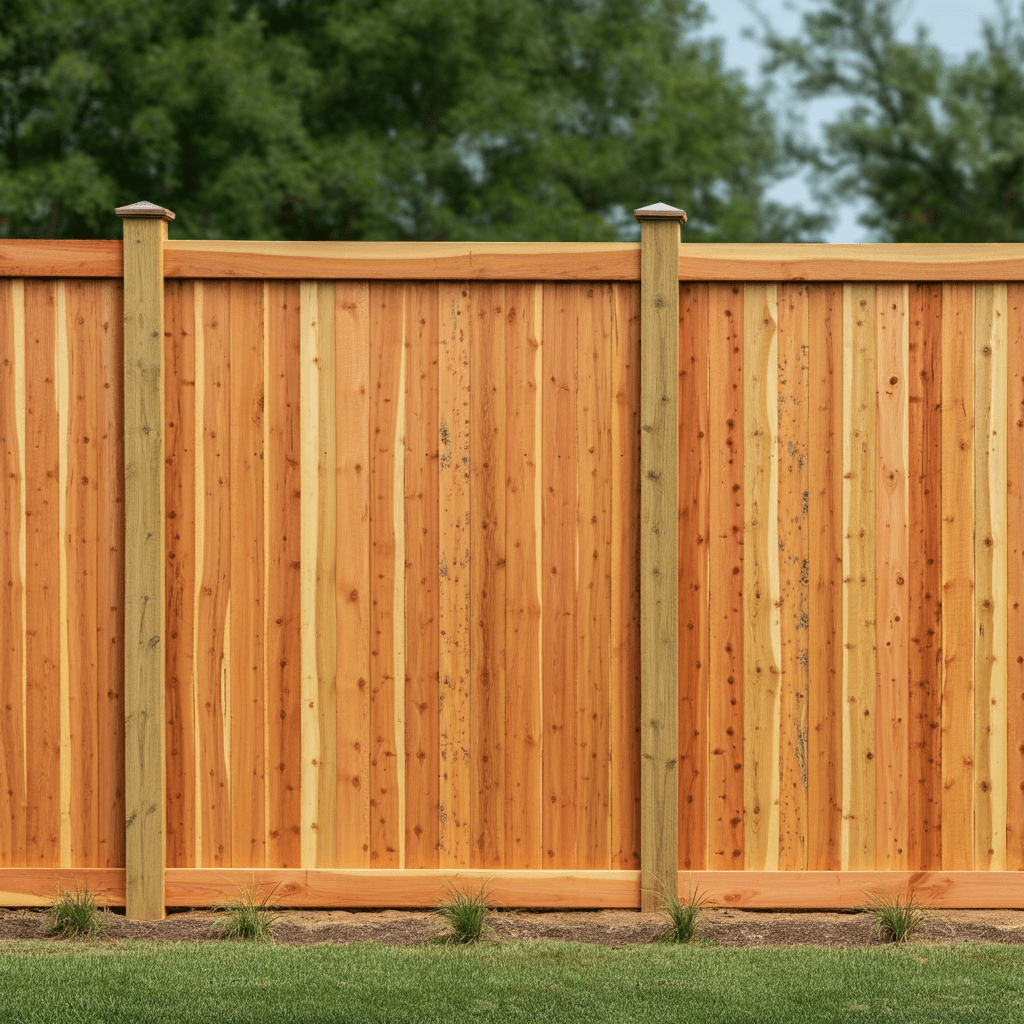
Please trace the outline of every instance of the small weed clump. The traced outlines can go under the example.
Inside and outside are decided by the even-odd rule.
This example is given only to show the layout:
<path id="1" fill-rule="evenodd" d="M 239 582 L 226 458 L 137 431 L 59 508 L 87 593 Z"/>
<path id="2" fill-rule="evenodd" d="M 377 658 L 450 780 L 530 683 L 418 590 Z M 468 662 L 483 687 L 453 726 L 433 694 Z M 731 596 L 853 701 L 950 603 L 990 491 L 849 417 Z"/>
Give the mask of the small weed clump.
<path id="1" fill-rule="evenodd" d="M 76 890 L 74 894 L 63 890 L 59 891 L 58 896 L 48 909 L 53 918 L 53 923 L 44 933 L 49 936 L 80 936 L 87 937 L 101 931 L 102 925 L 94 895 L 87 889 L 79 890 L 76 882 Z"/>
<path id="2" fill-rule="evenodd" d="M 706 896 L 698 898 L 692 889 L 692 873 L 691 876 L 687 902 L 683 903 L 673 896 L 663 897 L 663 912 L 669 917 L 669 926 L 657 936 L 657 941 L 675 943 L 691 943 L 695 936 L 700 913 L 708 901 Z"/>
<path id="3" fill-rule="evenodd" d="M 272 912 L 278 908 L 267 905 L 269 900 L 277 886 L 272 889 L 262 900 L 258 900 L 258 887 L 240 887 L 240 898 L 233 902 L 217 908 L 230 916 L 214 924 L 214 931 L 220 931 L 222 938 L 250 941 L 270 941 L 272 924 L 280 915 Z"/>
<path id="4" fill-rule="evenodd" d="M 439 901 L 436 912 L 452 927 L 452 935 L 448 938 L 448 942 L 458 944 L 478 942 L 485 931 L 491 930 L 486 924 L 487 917 L 491 908 L 487 899 L 490 894 L 484 892 L 485 882 L 477 895 L 467 891 L 459 891 L 449 890 L 450 899 Z"/>
<path id="5" fill-rule="evenodd" d="M 869 905 L 858 909 L 868 910 L 874 915 L 877 933 L 885 941 L 897 943 L 905 942 L 925 919 L 925 913 L 920 907 L 913 894 L 905 894 L 902 903 L 899 895 L 893 897 L 883 885 L 883 895 L 869 894 Z"/>

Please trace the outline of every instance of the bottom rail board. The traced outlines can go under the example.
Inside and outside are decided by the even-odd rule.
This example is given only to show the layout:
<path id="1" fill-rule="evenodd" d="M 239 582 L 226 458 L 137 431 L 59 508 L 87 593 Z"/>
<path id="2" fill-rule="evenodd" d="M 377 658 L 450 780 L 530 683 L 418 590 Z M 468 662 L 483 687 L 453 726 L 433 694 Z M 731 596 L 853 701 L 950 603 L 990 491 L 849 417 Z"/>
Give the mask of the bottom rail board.
<path id="1" fill-rule="evenodd" d="M 261 899 L 273 890 L 272 902 L 275 906 L 304 908 L 431 908 L 452 890 L 486 888 L 492 902 L 499 907 L 543 909 L 640 908 L 640 873 L 634 871 L 327 870 L 265 869 L 167 869 L 165 898 L 169 907 L 208 907 L 236 899 L 242 886 L 257 886 Z M 697 871 L 678 875 L 680 898 L 685 900 L 689 886 L 710 905 L 743 909 L 808 910 L 849 909 L 863 905 L 869 895 L 914 893 L 922 906 L 943 909 L 1024 909 L 1024 872 L 749 872 Z M 0 907 L 43 907 L 50 904 L 59 890 L 74 891 L 76 886 L 94 893 L 98 906 L 125 906 L 125 873 L 123 869 L 0 868 Z"/>

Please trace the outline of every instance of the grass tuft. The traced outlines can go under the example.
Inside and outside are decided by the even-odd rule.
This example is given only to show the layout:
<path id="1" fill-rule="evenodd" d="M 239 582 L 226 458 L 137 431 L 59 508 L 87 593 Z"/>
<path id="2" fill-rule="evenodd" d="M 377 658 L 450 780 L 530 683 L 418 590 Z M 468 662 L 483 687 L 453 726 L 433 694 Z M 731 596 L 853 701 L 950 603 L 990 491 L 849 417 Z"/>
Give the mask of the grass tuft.
<path id="1" fill-rule="evenodd" d="M 469 891 L 457 891 L 449 889 L 449 899 L 439 901 L 436 912 L 452 927 L 452 934 L 446 941 L 457 944 L 478 942 L 484 932 L 492 931 L 486 923 L 491 906 L 488 902 L 489 893 L 485 893 L 486 881 L 477 894 L 473 894 Z"/>
<path id="2" fill-rule="evenodd" d="M 64 890 L 60 890 L 57 897 L 47 910 L 53 917 L 53 923 L 44 933 L 49 936 L 90 936 L 100 931 L 102 924 L 95 899 L 95 895 L 86 888 L 80 891 L 76 881 L 76 890 L 74 894 Z"/>
<path id="3" fill-rule="evenodd" d="M 858 908 L 872 913 L 875 918 L 876 931 L 883 940 L 896 943 L 905 942 L 925 919 L 926 915 L 917 902 L 914 894 L 904 894 L 902 901 L 900 895 L 893 897 L 883 884 L 882 895 L 868 893 L 869 902 L 867 906 Z"/>
<path id="4" fill-rule="evenodd" d="M 691 943 L 695 936 L 700 914 L 709 899 L 705 896 L 698 898 L 692 887 L 692 873 L 691 873 L 687 900 L 684 904 L 677 898 L 673 896 L 662 897 L 662 911 L 669 919 L 668 927 L 656 937 L 656 941 L 674 943 Z"/>
<path id="5" fill-rule="evenodd" d="M 273 912 L 276 908 L 267 904 L 277 886 L 277 884 L 262 900 L 258 900 L 258 886 L 248 886 L 240 887 L 240 899 L 217 908 L 230 916 L 214 924 L 213 930 L 221 932 L 221 938 L 260 942 L 271 940 L 272 923 L 281 915 Z"/>

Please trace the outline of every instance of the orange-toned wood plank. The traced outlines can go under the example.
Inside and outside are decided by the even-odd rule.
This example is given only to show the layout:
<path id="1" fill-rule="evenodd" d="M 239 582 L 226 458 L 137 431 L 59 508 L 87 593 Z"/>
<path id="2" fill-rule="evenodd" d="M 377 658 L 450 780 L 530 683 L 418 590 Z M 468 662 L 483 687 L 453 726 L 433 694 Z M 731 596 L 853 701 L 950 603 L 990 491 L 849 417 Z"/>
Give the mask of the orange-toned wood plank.
<path id="1" fill-rule="evenodd" d="M 26 830 L 27 862 L 30 867 L 57 867 L 60 854 L 60 622 L 55 610 L 59 608 L 60 569 L 59 550 L 59 448 L 61 443 L 57 411 L 55 338 L 56 330 L 56 284 L 51 281 L 28 281 L 24 282 L 26 487 L 26 738 L 29 754 Z"/>
<path id="2" fill-rule="evenodd" d="M 369 304 L 370 346 L 370 735 L 370 866 L 384 868 L 401 866 L 400 847 L 404 846 L 404 827 L 398 795 L 404 772 L 404 736 L 398 726 L 404 710 L 404 663 L 396 639 L 396 625 L 404 629 L 404 608 L 400 619 L 396 614 L 396 594 L 400 588 L 404 595 L 404 490 L 399 476 L 396 480 L 396 459 L 404 460 L 404 296 L 402 283 L 375 282 L 370 285 Z"/>
<path id="3" fill-rule="evenodd" d="M 639 280 L 639 245 L 635 243 L 327 242 L 223 241 L 170 240 L 165 246 L 165 277 L 299 278 L 310 279 L 470 281 L 474 280 L 581 280 Z M 30 252 L 11 250 L 10 265 L 16 272 L 28 272 Z M 0 276 L 6 275 L 4 243 L 0 241 Z"/>
<path id="4" fill-rule="evenodd" d="M 809 581 L 809 431 L 810 409 L 809 378 L 809 286 L 801 284 L 780 284 L 778 290 L 778 540 L 780 583 L 780 640 L 781 645 L 779 863 L 780 870 L 806 870 L 808 865 L 808 748 L 809 620 L 811 611 Z"/>
<path id="5" fill-rule="evenodd" d="M 809 576 L 808 711 L 807 867 L 811 870 L 839 870 L 841 860 L 842 780 L 842 656 L 843 618 L 842 595 L 842 439 L 843 423 L 842 286 L 821 283 L 809 285 L 808 357 L 809 361 L 808 438 L 808 552 Z"/>
<path id="6" fill-rule="evenodd" d="M 165 285 L 165 488 L 167 565 L 166 570 L 166 793 L 167 865 L 175 867 L 196 867 L 196 807 L 194 689 L 195 671 L 193 605 L 195 586 L 195 294 L 194 282 L 171 281 Z"/>
<path id="7" fill-rule="evenodd" d="M 974 822 L 975 870 L 1004 870 L 1006 861 L 1007 743 L 1007 559 L 1006 536 L 1007 506 L 1007 297 L 1005 283 L 975 285 L 975 335 L 974 342 L 975 388 L 975 458 L 974 599 L 975 629 L 974 670 L 975 723 L 973 764 L 975 773 Z"/>
<path id="8" fill-rule="evenodd" d="M 263 288 L 258 283 L 230 282 L 229 313 L 230 412 L 229 439 L 231 467 L 230 506 L 230 589 L 231 593 L 230 692 L 231 857 L 233 867 L 265 866 L 265 796 L 263 618 L 264 605 L 263 466 Z"/>
<path id="9" fill-rule="evenodd" d="M 577 702 L 576 629 L 577 558 L 576 546 L 577 470 L 577 289 L 572 285 L 548 285 L 544 287 L 543 332 L 553 343 L 545 347 L 542 386 L 544 450 L 542 456 L 543 589 L 542 596 L 544 758 L 543 763 L 543 843 L 545 868 L 576 868 L 577 858 L 576 710 Z"/>
<path id="10" fill-rule="evenodd" d="M 96 409 L 99 313 L 95 281 L 79 280 L 65 284 L 68 352 L 69 417 L 65 437 L 68 463 L 66 556 L 68 577 L 69 696 L 72 761 L 71 784 L 71 866 L 98 867 L 99 849 L 97 793 L 98 783 L 97 598 L 97 502 L 95 413 Z"/>
<path id="11" fill-rule="evenodd" d="M 123 426 L 123 281 L 109 280 L 103 282 L 103 329 L 99 369 L 102 391 L 99 404 L 98 499 L 99 516 L 98 637 L 98 659 L 101 696 L 99 743 L 99 802 L 101 813 L 100 862 L 104 867 L 125 867 L 124 758 L 124 590 L 125 584 Z"/>
<path id="12" fill-rule="evenodd" d="M 439 798 L 438 725 L 439 589 L 438 476 L 438 286 L 432 283 L 406 285 L 406 398 L 405 415 L 406 453 L 405 474 L 407 643 L 406 682 L 406 818 L 405 823 L 406 867 L 417 869 L 438 868 L 438 811 Z"/>
<path id="13" fill-rule="evenodd" d="M 843 481 L 844 532 L 843 553 L 844 613 L 843 636 L 843 819 L 841 864 L 842 870 L 867 870 L 875 865 L 876 794 L 874 764 L 876 736 L 875 521 L 876 400 L 875 286 L 846 284 L 843 295 Z"/>
<path id="14" fill-rule="evenodd" d="M 505 454 L 507 479 L 505 532 L 506 570 L 506 629 L 505 866 L 514 869 L 540 869 L 542 862 L 541 782 L 541 535 L 540 522 L 543 437 L 541 429 L 542 291 L 540 284 L 505 284 L 506 430 Z"/>
<path id="15" fill-rule="evenodd" d="M 269 774 L 267 866 L 300 868 L 301 703 L 300 588 L 301 530 L 300 507 L 300 426 L 299 381 L 300 363 L 299 284 L 290 282 L 270 282 L 266 312 L 269 336 L 264 417 L 267 422 L 266 477 L 270 488 L 266 513 L 268 576 L 266 619 L 267 657 L 266 661 L 268 745 L 266 766 Z M 349 648 L 345 656 L 355 658 L 355 648 Z"/>
<path id="16" fill-rule="evenodd" d="M 197 394 L 197 416 L 203 416 L 202 451 L 195 454 L 202 467 L 201 519 L 197 516 L 197 562 L 196 571 L 200 586 L 196 612 L 196 657 L 197 741 L 199 748 L 201 859 L 203 867 L 229 867 L 232 863 L 231 777 L 229 770 L 229 700 L 231 523 L 230 518 L 231 469 L 230 410 L 229 284 L 225 282 L 203 282 L 200 299 L 201 323 L 197 325 L 196 350 L 196 381 L 202 380 L 202 405 Z"/>
<path id="17" fill-rule="evenodd" d="M 12 277 L 41 278 L 119 278 L 123 276 L 123 245 L 121 240 L 70 240 L 0 239 L 0 278 Z"/>
<path id="18" fill-rule="evenodd" d="M 1007 592 L 1007 773 L 1009 782 L 1007 795 L 1007 870 L 1024 871 L 1024 283 L 1012 283 L 1007 286 Z"/>
<path id="19" fill-rule="evenodd" d="M 640 774 L 639 725 L 640 691 L 639 630 L 639 542 L 640 504 L 639 365 L 640 337 L 639 286 L 635 284 L 615 284 L 610 314 L 612 335 L 612 440 L 614 455 L 612 469 L 611 588 L 611 652 L 612 667 L 610 701 L 612 755 L 611 812 L 611 864 L 614 869 L 635 870 L 639 868 L 639 820 Z"/>
<path id="20" fill-rule="evenodd" d="M 709 563 L 714 569 L 714 585 L 709 586 L 709 734 L 708 868 L 741 870 L 744 866 L 744 409 L 743 397 L 744 359 L 743 285 L 715 283 L 709 286 Z"/>
<path id="21" fill-rule="evenodd" d="M 470 382 L 470 481 L 471 609 L 470 660 L 473 689 L 470 757 L 472 866 L 477 867 L 502 867 L 505 859 L 504 790 L 506 604 L 505 509 L 505 443 L 506 383 L 503 284 L 473 284 L 473 295 Z"/>
<path id="22" fill-rule="evenodd" d="M 777 292 L 775 285 L 746 285 L 744 291 L 744 364 L 743 387 L 744 417 L 744 711 L 744 845 L 746 869 L 777 870 L 779 853 L 780 668 L 781 658 L 778 528 L 778 389 Z"/>
<path id="23" fill-rule="evenodd" d="M 337 637 L 340 656 L 337 668 L 337 727 L 338 791 L 336 851 L 339 865 L 346 867 L 370 867 L 370 537 L 369 526 L 370 466 L 370 385 L 369 290 L 366 282 L 335 282 L 335 411 L 337 474 Z"/>
<path id="24" fill-rule="evenodd" d="M 24 284 L 19 281 L 0 281 L 0 506 L 3 510 L 0 537 L 0 705 L 5 710 L 0 720 L 0 814 L 5 825 L 0 835 L 0 866 L 23 866 L 26 862 L 25 838 L 27 793 L 26 784 L 26 737 L 24 733 L 25 641 L 24 601 L 26 581 L 22 555 L 24 545 L 26 485 L 24 440 L 25 382 Z"/>
<path id="25" fill-rule="evenodd" d="M 471 303 L 468 283 L 439 284 L 439 574 L 439 858 L 440 867 L 469 867 L 471 852 L 470 730 L 472 699 L 470 668 L 470 423 Z"/>
<path id="26" fill-rule="evenodd" d="M 702 869 L 707 866 L 709 757 L 708 714 L 709 686 L 709 543 L 709 482 L 708 285 L 702 283 L 681 285 L 679 304 L 679 466 L 678 583 L 679 605 L 679 786 L 678 865 L 680 869 Z"/>
<path id="27" fill-rule="evenodd" d="M 74 893 L 77 887 L 95 894 L 97 905 L 103 907 L 124 907 L 126 897 L 125 868 L 100 868 L 0 867 L 0 905 L 7 907 L 49 907 L 59 891 Z"/>
<path id="28" fill-rule="evenodd" d="M 908 342 L 909 336 L 907 285 L 879 284 L 876 290 L 876 650 L 877 663 L 875 776 L 876 780 L 876 864 L 880 870 L 899 870 L 907 867 L 908 831 L 909 596 L 907 582 L 909 570 L 909 499 Z"/>
<path id="29" fill-rule="evenodd" d="M 335 331 L 335 283 L 322 281 L 317 284 L 317 309 L 308 311 L 316 317 L 318 344 L 316 363 L 317 408 L 316 489 L 316 541 L 313 626 L 315 630 L 315 700 L 317 733 L 316 776 L 316 866 L 325 868 L 342 866 L 337 857 L 338 767 L 338 711 L 337 688 L 338 649 L 337 639 L 338 595 L 336 574 L 338 546 L 337 504 L 336 368 L 338 353 Z"/>
<path id="30" fill-rule="evenodd" d="M 610 696 L 611 546 L 611 331 L 605 311 L 611 302 L 611 285 L 583 284 L 577 286 L 578 318 L 578 370 L 577 439 L 578 485 L 577 526 L 579 559 L 577 601 L 577 802 L 577 866 L 581 869 L 610 868 L 610 745 L 609 700 Z"/>
<path id="31" fill-rule="evenodd" d="M 913 870 L 935 870 L 941 867 L 941 778 L 942 512 L 941 498 L 942 482 L 941 385 L 942 285 L 913 283 L 910 287 L 909 322 L 909 504 L 908 603 L 909 607 L 908 804 L 907 867 Z"/>
<path id="32" fill-rule="evenodd" d="M 974 870 L 974 768 L 974 559 L 974 288 L 968 284 L 951 283 L 943 285 L 942 378 L 942 591 L 943 655 L 942 718 L 942 866 L 944 870 Z"/>

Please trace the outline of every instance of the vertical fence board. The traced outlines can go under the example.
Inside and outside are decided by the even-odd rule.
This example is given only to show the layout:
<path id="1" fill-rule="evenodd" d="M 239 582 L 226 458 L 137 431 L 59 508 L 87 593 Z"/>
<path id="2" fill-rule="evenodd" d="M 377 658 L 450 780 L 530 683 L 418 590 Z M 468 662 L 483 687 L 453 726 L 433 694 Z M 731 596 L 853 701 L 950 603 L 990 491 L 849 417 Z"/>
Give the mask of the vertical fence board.
<path id="1" fill-rule="evenodd" d="M 942 505 L 941 356 L 942 309 L 942 285 L 920 284 L 910 286 L 909 325 L 909 573 L 908 774 L 908 810 L 907 865 L 909 870 L 938 870 L 941 866 L 941 728 L 942 561 L 941 554 Z"/>
<path id="2" fill-rule="evenodd" d="M 742 870 L 744 866 L 744 531 L 745 497 L 744 438 L 745 434 L 744 383 L 745 347 L 744 338 L 743 285 L 709 284 L 709 366 L 716 369 L 709 373 L 709 564 L 715 568 L 716 584 L 709 587 L 709 797 L 708 870 Z"/>
<path id="3" fill-rule="evenodd" d="M 265 374 L 266 399 L 264 413 L 266 428 L 265 474 L 269 489 L 266 517 L 267 555 L 266 659 L 268 747 L 267 864 L 291 868 L 301 867 L 300 827 L 301 745 L 301 612 L 300 563 L 301 557 L 300 396 L 300 286 L 298 282 L 269 282 L 265 315 L 268 321 L 269 351 Z M 355 659 L 355 648 L 349 648 L 345 657 Z M 363 552 L 364 544 L 353 548 Z"/>
<path id="4" fill-rule="evenodd" d="M 616 869 L 637 870 L 639 866 L 639 651 L 637 641 L 639 625 L 639 502 L 640 498 L 639 379 L 639 288 L 634 284 L 614 284 L 610 314 L 612 329 L 612 444 L 615 453 L 612 470 L 611 566 L 612 580 L 611 633 L 612 672 L 610 706 L 612 736 L 611 867 Z"/>
<path id="5" fill-rule="evenodd" d="M 747 284 L 744 296 L 744 668 L 744 789 L 745 811 L 744 840 L 745 868 L 756 870 L 777 870 L 779 857 L 780 651 L 778 505 L 778 398 L 777 295 L 775 285 Z"/>
<path id="6" fill-rule="evenodd" d="M 505 826 L 505 866 L 510 869 L 533 870 L 542 867 L 541 782 L 541 528 L 540 524 L 542 435 L 541 431 L 542 289 L 537 283 L 506 283 L 505 288 L 506 317 L 505 334 L 506 384 L 508 397 L 505 407 L 507 493 L 506 498 L 505 545 L 507 568 L 506 611 L 506 665 Z"/>
<path id="7" fill-rule="evenodd" d="M 807 868 L 811 870 L 840 870 L 841 859 L 842 785 L 842 725 L 843 603 L 842 592 L 843 424 L 842 287 L 824 283 L 811 285 L 809 301 L 808 494 L 809 629 L 808 650 L 808 768 Z"/>
<path id="8" fill-rule="evenodd" d="M 974 689 L 973 680 L 975 632 L 973 583 L 974 567 L 974 290 L 970 284 L 945 284 L 943 290 L 942 374 L 942 605 L 944 666 L 942 709 L 942 867 L 946 870 L 974 870 Z"/>
<path id="9" fill-rule="evenodd" d="M 683 282 L 680 289 L 679 364 L 679 521 L 678 525 L 679 661 L 679 791 L 678 860 L 680 870 L 703 869 L 707 866 L 709 761 L 708 705 L 709 693 L 709 588 L 708 533 L 709 497 L 708 284 Z"/>
<path id="10" fill-rule="evenodd" d="M 875 777 L 872 764 L 875 754 L 876 681 L 875 588 L 876 557 L 875 516 L 876 402 L 875 393 L 875 286 L 858 284 L 844 286 L 844 357 L 843 380 L 844 412 L 844 661 L 843 682 L 844 743 L 843 748 L 844 817 L 842 870 L 857 870 L 873 868 L 875 857 Z"/>
<path id="11" fill-rule="evenodd" d="M 166 572 L 166 668 L 167 768 L 165 789 L 167 800 L 167 867 L 196 867 L 196 775 L 194 624 L 193 601 L 195 590 L 195 431 L 195 282 L 174 280 L 165 283 L 165 482 L 167 567 Z"/>
<path id="12" fill-rule="evenodd" d="M 438 285 L 432 282 L 406 284 L 406 405 L 405 412 L 406 454 L 405 490 L 407 611 L 406 719 L 407 727 L 406 786 L 407 797 L 406 834 L 406 867 L 435 869 L 438 865 L 438 640 L 439 617 L 438 606 Z"/>
<path id="13" fill-rule="evenodd" d="M 1004 870 L 1006 861 L 1007 619 L 1007 564 L 1006 559 L 1007 477 L 1006 414 L 1007 404 L 1007 299 L 1005 283 L 975 285 L 975 335 L 974 339 L 975 395 L 975 463 L 974 588 L 975 644 L 974 649 L 975 717 L 974 760 L 975 781 L 974 870 Z"/>
<path id="14" fill-rule="evenodd" d="M 808 632 L 810 611 L 809 594 L 809 352 L 809 292 L 806 283 L 778 285 L 778 491 L 777 518 L 780 585 L 780 757 L 779 870 L 806 870 L 808 861 L 808 690 L 809 668 Z"/>
<path id="15" fill-rule="evenodd" d="M 543 335 L 559 342 L 543 348 L 543 534 L 542 632 L 544 639 L 543 684 L 544 762 L 543 840 L 545 869 L 577 867 L 576 730 L 577 675 L 575 638 L 576 634 L 577 544 L 576 527 L 577 489 L 577 290 L 575 284 L 544 284 Z"/>
<path id="16" fill-rule="evenodd" d="M 470 661 L 473 690 L 470 759 L 472 867 L 502 867 L 505 859 L 504 793 L 506 600 L 505 543 L 505 376 L 504 285 L 483 281 L 473 285 L 472 357 L 470 371 L 470 492 L 471 608 Z"/>
<path id="17" fill-rule="evenodd" d="M 908 842 L 908 734 L 909 602 L 907 580 L 909 571 L 908 474 L 909 448 L 908 394 L 908 332 L 907 289 L 903 284 L 878 284 L 876 295 L 876 529 L 876 653 L 877 663 L 875 777 L 876 781 L 876 867 L 896 871 L 906 869 Z"/>

